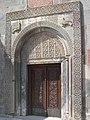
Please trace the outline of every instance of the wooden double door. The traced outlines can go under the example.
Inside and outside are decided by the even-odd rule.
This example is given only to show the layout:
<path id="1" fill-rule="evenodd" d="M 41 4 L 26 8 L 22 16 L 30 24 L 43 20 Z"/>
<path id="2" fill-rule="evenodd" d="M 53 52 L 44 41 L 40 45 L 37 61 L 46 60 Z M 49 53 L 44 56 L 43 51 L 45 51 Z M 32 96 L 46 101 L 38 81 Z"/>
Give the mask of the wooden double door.
<path id="1" fill-rule="evenodd" d="M 28 114 L 33 115 L 45 116 L 49 116 L 60 117 L 61 115 L 61 79 L 60 81 L 61 77 L 61 65 L 59 64 L 47 64 L 43 65 L 28 65 L 28 103 L 27 101 L 28 105 L 27 104 L 28 108 Z"/>

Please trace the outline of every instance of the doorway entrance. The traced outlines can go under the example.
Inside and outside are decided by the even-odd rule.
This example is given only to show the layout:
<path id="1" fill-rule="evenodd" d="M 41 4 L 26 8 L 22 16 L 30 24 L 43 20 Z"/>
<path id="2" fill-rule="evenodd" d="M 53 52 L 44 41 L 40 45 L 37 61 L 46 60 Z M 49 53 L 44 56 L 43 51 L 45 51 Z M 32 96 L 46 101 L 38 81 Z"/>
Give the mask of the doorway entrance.
<path id="1" fill-rule="evenodd" d="M 27 101 L 28 105 L 28 114 L 31 115 L 47 116 L 60 117 L 61 117 L 61 64 L 39 64 L 37 65 L 28 65 L 28 103 Z"/>

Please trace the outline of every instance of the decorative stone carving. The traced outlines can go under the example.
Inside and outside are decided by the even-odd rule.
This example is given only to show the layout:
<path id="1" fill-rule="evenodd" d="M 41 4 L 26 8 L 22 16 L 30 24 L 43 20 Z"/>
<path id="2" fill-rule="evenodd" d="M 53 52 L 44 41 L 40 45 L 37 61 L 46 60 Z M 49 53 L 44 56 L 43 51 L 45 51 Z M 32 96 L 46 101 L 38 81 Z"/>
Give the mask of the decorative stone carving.
<path id="1" fill-rule="evenodd" d="M 25 59 L 29 60 L 28 62 L 33 59 L 33 60 L 37 59 L 41 59 L 60 58 L 61 56 L 65 56 L 65 52 L 64 47 L 59 38 L 56 37 L 50 33 L 46 32 L 43 32 L 39 33 L 29 38 L 29 39 L 25 45 L 23 47 L 21 53 L 21 59 L 23 60 L 27 60 Z"/>
<path id="2" fill-rule="evenodd" d="M 64 27 L 64 28 L 69 26 L 73 26 L 73 25 L 72 21 L 69 21 L 64 18 L 63 17 L 62 27 Z"/>
<path id="3" fill-rule="evenodd" d="M 14 35 L 17 31 L 18 34 L 21 30 L 21 23 L 19 21 L 15 21 L 17 22 L 12 23 L 12 32 Z"/>

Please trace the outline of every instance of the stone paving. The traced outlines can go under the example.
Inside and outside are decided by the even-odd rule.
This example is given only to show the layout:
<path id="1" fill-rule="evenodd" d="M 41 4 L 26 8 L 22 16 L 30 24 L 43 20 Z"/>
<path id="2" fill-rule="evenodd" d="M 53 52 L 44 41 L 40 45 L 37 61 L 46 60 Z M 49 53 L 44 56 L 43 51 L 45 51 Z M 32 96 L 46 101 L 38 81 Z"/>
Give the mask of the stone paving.
<path id="1" fill-rule="evenodd" d="M 33 116 L 29 116 L 21 117 L 23 116 L 18 117 L 6 116 L 0 116 L 0 120 L 61 120 L 61 118 L 52 117 L 44 118 L 46 117 Z M 86 119 L 86 120 L 90 120 L 90 116 L 89 115 Z M 64 120 L 68 120 L 68 119 L 62 119 Z M 72 120 L 70 118 L 69 120 Z"/>
<path id="2" fill-rule="evenodd" d="M 61 118 L 51 117 L 46 118 L 46 117 L 33 116 L 27 116 L 23 117 L 23 116 L 18 117 L 6 116 L 2 116 L 1 115 L 0 120 L 61 120 Z"/>

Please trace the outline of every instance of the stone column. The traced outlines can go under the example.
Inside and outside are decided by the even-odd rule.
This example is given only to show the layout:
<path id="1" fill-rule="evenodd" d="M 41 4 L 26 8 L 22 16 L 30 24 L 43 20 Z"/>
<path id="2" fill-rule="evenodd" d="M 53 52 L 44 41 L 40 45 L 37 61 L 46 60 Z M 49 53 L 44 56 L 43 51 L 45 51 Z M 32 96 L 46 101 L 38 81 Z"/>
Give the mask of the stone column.
<path id="1" fill-rule="evenodd" d="M 14 68 L 15 70 L 14 63 L 14 58 L 11 59 L 12 63 L 12 106 L 13 104 L 12 109 L 12 113 L 14 116 L 15 112 L 15 73 Z"/>
<path id="2" fill-rule="evenodd" d="M 69 113 L 69 84 L 68 81 L 69 83 L 68 79 L 69 75 L 68 77 L 68 71 L 69 73 L 68 68 L 69 70 L 68 66 L 69 64 L 68 63 L 68 59 L 66 59 L 62 61 L 61 66 L 61 117 L 64 118 L 66 117 L 67 113 Z"/>
<path id="3" fill-rule="evenodd" d="M 66 60 L 66 115 L 70 114 L 69 113 L 69 62 L 67 58 Z"/>
<path id="4" fill-rule="evenodd" d="M 69 117 L 73 116 L 72 115 L 72 59 L 70 55 L 69 60 Z"/>

